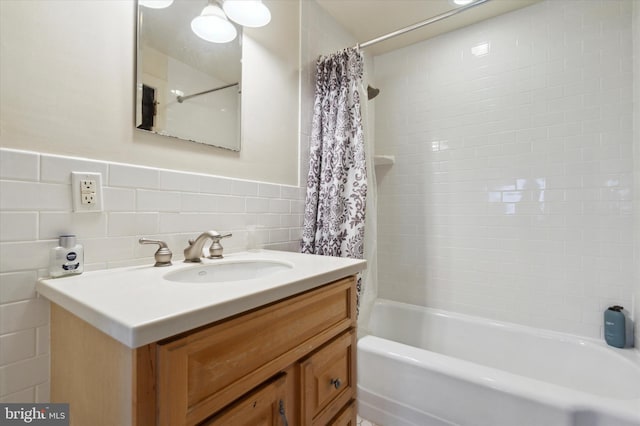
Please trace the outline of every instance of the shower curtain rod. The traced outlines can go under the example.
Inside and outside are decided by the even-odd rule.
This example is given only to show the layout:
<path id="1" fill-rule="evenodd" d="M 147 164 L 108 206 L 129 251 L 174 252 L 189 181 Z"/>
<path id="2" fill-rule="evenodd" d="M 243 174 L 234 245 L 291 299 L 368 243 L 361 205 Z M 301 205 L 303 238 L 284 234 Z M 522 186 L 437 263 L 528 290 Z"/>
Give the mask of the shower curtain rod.
<path id="1" fill-rule="evenodd" d="M 185 96 L 178 96 L 176 97 L 178 102 L 181 103 L 188 99 L 205 94 L 224 89 L 235 86 L 239 84 L 238 82 L 226 85 L 212 89 Z"/>
<path id="2" fill-rule="evenodd" d="M 425 20 L 403 28 L 379 37 L 367 41 L 362 43 L 358 43 L 354 48 L 364 48 L 386 40 L 409 32 L 450 17 L 487 2 L 491 0 L 475 0 L 473 2 L 455 9 L 451 10 Z"/>

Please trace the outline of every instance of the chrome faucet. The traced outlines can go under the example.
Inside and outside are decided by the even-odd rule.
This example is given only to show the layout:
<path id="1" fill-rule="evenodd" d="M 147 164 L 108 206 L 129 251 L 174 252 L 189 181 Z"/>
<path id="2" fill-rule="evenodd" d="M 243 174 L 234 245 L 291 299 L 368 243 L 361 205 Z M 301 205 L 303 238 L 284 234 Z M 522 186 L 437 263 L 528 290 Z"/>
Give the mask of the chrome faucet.
<path id="1" fill-rule="evenodd" d="M 221 234 L 213 229 L 200 234 L 195 240 L 189 240 L 189 245 L 184 251 L 185 262 L 201 262 L 201 258 L 203 257 L 203 249 L 206 242 L 210 239 L 212 242 L 209 250 L 210 254 L 209 258 L 222 258 L 223 247 L 220 243 L 220 239 L 232 236 L 232 233 Z"/>

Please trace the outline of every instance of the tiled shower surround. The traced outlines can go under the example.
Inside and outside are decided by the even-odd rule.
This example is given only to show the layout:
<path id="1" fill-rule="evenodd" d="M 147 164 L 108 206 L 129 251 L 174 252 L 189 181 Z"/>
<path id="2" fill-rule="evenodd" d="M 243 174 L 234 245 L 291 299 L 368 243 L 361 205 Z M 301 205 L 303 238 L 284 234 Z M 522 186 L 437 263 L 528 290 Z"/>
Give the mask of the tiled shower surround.
<path id="1" fill-rule="evenodd" d="M 122 164 L 4 149 L 0 149 L 0 402 L 48 401 L 49 359 L 49 303 L 35 294 L 36 277 L 47 275 L 49 249 L 57 244 L 57 236 L 64 233 L 75 233 L 85 249 L 85 270 L 92 270 L 153 263 L 153 254 L 158 246 L 138 245 L 138 239 L 143 236 L 165 240 L 173 252 L 174 261 L 181 261 L 188 240 L 209 229 L 234 233 L 232 237 L 224 240 L 225 253 L 247 249 L 247 229 L 255 229 L 255 239 L 259 247 L 298 251 L 301 232 L 304 193 L 297 187 L 232 179 Z M 71 213 L 70 171 L 101 172 L 104 189 L 104 213 Z"/>
<path id="2" fill-rule="evenodd" d="M 593 337 L 601 337 L 602 311 L 611 304 L 621 304 L 631 310 L 633 284 L 632 117 L 632 0 L 552 1 L 544 2 L 375 58 L 375 79 L 382 92 L 376 99 L 376 154 L 395 155 L 395 165 L 376 167 L 379 190 L 379 293 L 381 297 Z"/>

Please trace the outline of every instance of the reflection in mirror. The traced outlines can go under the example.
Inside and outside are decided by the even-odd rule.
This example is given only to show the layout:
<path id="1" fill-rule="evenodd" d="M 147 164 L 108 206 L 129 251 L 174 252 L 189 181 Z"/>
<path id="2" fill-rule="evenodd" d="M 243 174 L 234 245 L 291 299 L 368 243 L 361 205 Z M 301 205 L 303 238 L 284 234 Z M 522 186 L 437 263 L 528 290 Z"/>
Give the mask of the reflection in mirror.
<path id="1" fill-rule="evenodd" d="M 225 43 L 211 43 L 200 38 L 192 31 L 191 20 L 200 15 L 208 0 L 175 0 L 169 7 L 160 9 L 145 7 L 142 2 L 138 5 L 136 111 L 136 128 L 164 135 L 225 148 L 236 151 L 240 151 L 240 122 L 242 35 L 242 27 L 236 26 L 239 35 L 232 41 Z"/>

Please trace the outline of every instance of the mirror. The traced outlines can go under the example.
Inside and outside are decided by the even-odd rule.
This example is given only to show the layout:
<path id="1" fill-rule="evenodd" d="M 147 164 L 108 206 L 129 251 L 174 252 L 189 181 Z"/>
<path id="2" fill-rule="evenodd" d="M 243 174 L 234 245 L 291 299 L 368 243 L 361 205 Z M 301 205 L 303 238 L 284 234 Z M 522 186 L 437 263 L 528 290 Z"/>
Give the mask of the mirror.
<path id="1" fill-rule="evenodd" d="M 136 109 L 135 127 L 158 134 L 220 147 L 240 152 L 242 28 L 236 25 L 238 35 L 233 41 L 226 43 L 212 43 L 199 38 L 191 29 L 191 20 L 199 15 L 207 4 L 207 0 L 175 0 L 169 7 L 160 9 L 149 8 L 138 3 Z"/>

